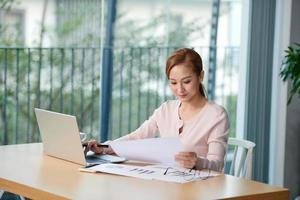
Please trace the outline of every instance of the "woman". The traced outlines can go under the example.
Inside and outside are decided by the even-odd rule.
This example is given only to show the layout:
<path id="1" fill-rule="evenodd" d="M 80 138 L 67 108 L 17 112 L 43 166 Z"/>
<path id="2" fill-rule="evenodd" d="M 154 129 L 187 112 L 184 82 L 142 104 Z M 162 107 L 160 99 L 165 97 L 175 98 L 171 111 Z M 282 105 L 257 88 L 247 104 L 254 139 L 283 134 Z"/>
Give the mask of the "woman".
<path id="1" fill-rule="evenodd" d="M 158 131 L 159 137 L 179 137 L 183 145 L 186 152 L 181 152 L 176 155 L 175 159 L 182 167 L 198 169 L 209 169 L 219 171 L 223 171 L 224 158 L 226 151 L 229 129 L 228 118 L 224 108 L 214 103 L 207 101 L 202 82 L 204 74 L 201 56 L 192 49 L 185 48 L 175 51 L 168 59 L 166 65 L 166 74 L 169 81 L 169 86 L 173 93 L 178 99 L 167 101 L 154 111 L 153 115 L 147 120 L 135 131 L 118 139 L 119 140 L 131 140 L 155 137 Z M 97 141 L 89 141 L 88 148 L 96 153 L 107 153 L 112 154 L 113 150 L 110 148 L 106 149 L 97 147 Z"/>

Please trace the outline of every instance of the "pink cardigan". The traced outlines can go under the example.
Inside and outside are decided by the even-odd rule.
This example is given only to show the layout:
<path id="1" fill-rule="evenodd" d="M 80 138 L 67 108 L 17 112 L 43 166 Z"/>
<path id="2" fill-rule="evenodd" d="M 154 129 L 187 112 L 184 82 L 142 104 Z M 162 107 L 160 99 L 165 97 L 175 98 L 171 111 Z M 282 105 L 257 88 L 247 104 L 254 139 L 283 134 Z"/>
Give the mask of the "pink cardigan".
<path id="1" fill-rule="evenodd" d="M 204 169 L 202 168 L 211 169 L 217 171 L 223 171 L 224 157 L 226 152 L 228 135 L 229 133 L 229 123 L 227 114 L 224 108 L 214 103 L 207 102 L 201 110 L 191 119 L 187 121 L 182 121 L 179 116 L 179 112 L 180 101 L 176 100 L 171 100 L 164 103 L 154 111 L 153 115 L 141 125 L 138 129 L 133 132 L 118 139 L 119 140 L 130 140 L 147 138 L 151 138 L 156 136 L 165 137 L 179 137 L 184 147 L 185 151 L 196 152 L 198 157 L 198 161 L 196 165 L 196 169 Z M 183 126 L 183 131 L 179 134 L 179 130 Z"/>

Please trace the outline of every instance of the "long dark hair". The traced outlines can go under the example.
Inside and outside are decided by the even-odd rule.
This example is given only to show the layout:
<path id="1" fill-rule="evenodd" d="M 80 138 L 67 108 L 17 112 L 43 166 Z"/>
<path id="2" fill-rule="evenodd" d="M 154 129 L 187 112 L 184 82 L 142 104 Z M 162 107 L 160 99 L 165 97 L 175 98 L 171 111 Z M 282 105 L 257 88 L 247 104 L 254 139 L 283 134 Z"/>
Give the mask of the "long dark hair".
<path id="1" fill-rule="evenodd" d="M 201 76 L 200 75 L 203 70 L 202 58 L 201 57 L 197 52 L 192 49 L 186 48 L 181 48 L 172 53 L 170 57 L 167 59 L 166 66 L 166 75 L 169 80 L 169 78 L 170 72 L 173 67 L 177 65 L 185 63 L 189 66 L 191 66 L 193 70 L 196 74 L 197 76 Z M 206 98 L 205 88 L 204 87 L 202 83 L 200 83 L 199 91 L 202 96 Z"/>

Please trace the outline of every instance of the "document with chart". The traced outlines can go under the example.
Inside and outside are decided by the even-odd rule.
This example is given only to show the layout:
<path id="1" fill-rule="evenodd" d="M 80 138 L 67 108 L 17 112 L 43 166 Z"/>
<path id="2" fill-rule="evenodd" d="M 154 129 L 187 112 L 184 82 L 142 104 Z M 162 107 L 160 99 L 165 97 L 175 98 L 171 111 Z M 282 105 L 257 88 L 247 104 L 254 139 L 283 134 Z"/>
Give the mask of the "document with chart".
<path id="1" fill-rule="evenodd" d="M 160 165 L 136 166 L 131 165 L 117 164 L 106 163 L 87 168 L 81 168 L 80 171 L 95 172 L 99 172 L 126 176 L 145 179 L 150 180 L 158 180 L 170 182 L 181 183 L 185 183 L 197 180 L 204 180 L 210 177 L 218 176 L 220 173 L 214 171 L 208 170 L 193 170 L 179 167 Z"/>

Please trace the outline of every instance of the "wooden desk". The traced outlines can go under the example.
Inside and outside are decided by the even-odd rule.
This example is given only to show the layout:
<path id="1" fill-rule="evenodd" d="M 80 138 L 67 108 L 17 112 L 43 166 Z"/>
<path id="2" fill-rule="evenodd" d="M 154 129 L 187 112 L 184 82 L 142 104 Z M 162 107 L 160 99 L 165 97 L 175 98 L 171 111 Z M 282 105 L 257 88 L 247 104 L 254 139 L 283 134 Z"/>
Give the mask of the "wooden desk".
<path id="1" fill-rule="evenodd" d="M 85 173 L 78 171 L 79 165 L 51 157 L 43 155 L 43 148 L 41 143 L 36 144 L 28 144 L 0 146 L 0 189 L 19 194 L 32 199 L 114 199 L 119 200 L 120 198 L 125 199 L 162 200 L 217 199 L 237 198 L 250 200 L 251 199 L 289 199 L 289 192 L 286 188 L 275 187 L 257 182 L 242 179 L 227 175 L 223 175 L 205 180 L 200 180 L 185 184 L 180 184 L 157 181 L 152 181 L 114 175 Z"/>

